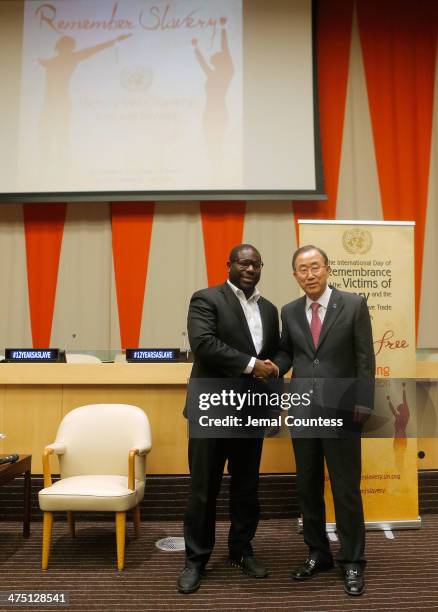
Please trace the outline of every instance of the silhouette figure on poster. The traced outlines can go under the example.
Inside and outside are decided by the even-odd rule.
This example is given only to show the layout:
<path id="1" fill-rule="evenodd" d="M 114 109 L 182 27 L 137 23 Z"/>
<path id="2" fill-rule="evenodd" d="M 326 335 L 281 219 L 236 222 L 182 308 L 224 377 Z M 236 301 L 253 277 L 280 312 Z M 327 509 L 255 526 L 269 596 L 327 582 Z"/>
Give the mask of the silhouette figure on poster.
<path id="1" fill-rule="evenodd" d="M 53 171 L 52 164 L 63 165 L 66 170 L 68 168 L 70 144 L 70 124 L 72 101 L 71 103 L 70 84 L 71 78 L 79 63 L 112 46 L 116 43 L 128 39 L 132 34 L 123 34 L 108 41 L 76 51 L 76 40 L 70 36 L 62 36 L 55 44 L 56 55 L 46 59 L 38 59 L 39 64 L 46 70 L 46 79 L 43 104 L 40 123 L 40 135 L 41 151 L 45 161 L 45 166 L 48 173 Z"/>
<path id="2" fill-rule="evenodd" d="M 403 401 L 396 407 L 392 404 L 389 394 L 387 397 L 390 409 L 394 417 L 394 438 L 406 438 L 406 428 L 410 417 L 410 413 L 406 397 L 406 384 L 402 382 L 403 394 Z"/>
<path id="3" fill-rule="evenodd" d="M 402 473 L 404 466 L 405 453 L 407 446 L 407 442 L 406 428 L 409 421 L 410 415 L 406 394 L 406 387 L 405 383 L 402 383 L 403 393 L 403 401 L 396 408 L 391 401 L 390 396 L 386 396 L 389 404 L 389 407 L 394 417 L 394 432 L 393 447 L 395 464 L 399 472 Z"/>
<path id="4" fill-rule="evenodd" d="M 221 29 L 221 50 L 210 57 L 210 63 L 208 63 L 199 48 L 197 38 L 191 39 L 195 52 L 195 56 L 206 77 L 205 85 L 206 101 L 203 114 L 202 125 L 208 157 L 214 174 L 219 175 L 223 158 L 223 143 L 228 123 L 228 112 L 226 104 L 226 96 L 234 74 L 234 64 L 229 49 L 226 27 L 227 17 L 220 17 Z"/>

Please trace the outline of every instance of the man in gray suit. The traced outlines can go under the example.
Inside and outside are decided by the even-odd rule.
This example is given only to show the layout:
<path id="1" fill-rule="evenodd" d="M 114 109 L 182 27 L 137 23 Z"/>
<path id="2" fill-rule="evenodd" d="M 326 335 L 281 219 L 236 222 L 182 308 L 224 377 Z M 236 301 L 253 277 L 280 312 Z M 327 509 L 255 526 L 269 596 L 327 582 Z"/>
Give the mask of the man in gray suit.
<path id="1" fill-rule="evenodd" d="M 188 334 L 194 357 L 191 378 L 219 379 L 224 378 L 240 378 L 244 384 L 253 378 L 262 379 L 279 374 L 277 368 L 270 360 L 278 349 L 279 335 L 278 310 L 273 304 L 261 296 L 256 287 L 263 265 L 260 254 L 252 245 L 242 244 L 232 248 L 227 264 L 229 273 L 226 283 L 198 291 L 191 298 L 188 315 Z M 186 564 L 178 579 L 178 590 L 182 593 L 192 593 L 199 588 L 204 570 L 214 546 L 216 503 L 226 460 L 231 477 L 230 488 L 230 528 L 228 542 L 230 563 L 254 578 L 265 578 L 268 570 L 254 557 L 251 541 L 255 534 L 259 518 L 258 486 L 260 462 L 263 442 L 262 438 L 193 438 L 189 440 L 188 453 L 191 485 L 184 525 L 186 552 Z"/>
<path id="2" fill-rule="evenodd" d="M 334 379 L 358 379 L 351 404 L 351 422 L 361 423 L 367 418 L 372 407 L 372 395 L 375 365 L 371 324 L 366 301 L 359 295 L 340 291 L 327 285 L 330 269 L 327 254 L 321 249 L 311 244 L 300 248 L 294 253 L 292 262 L 293 274 L 306 295 L 284 306 L 282 310 L 282 331 L 280 349 L 274 360 L 283 375 L 293 366 L 293 378 L 316 379 L 332 379 L 332 388 L 343 385 L 341 380 L 337 384 Z M 303 517 L 304 540 L 309 548 L 309 555 L 305 563 L 292 574 L 295 580 L 306 580 L 321 571 L 331 569 L 334 564 L 325 530 L 324 475 L 324 459 L 326 460 L 333 492 L 337 530 L 341 545 L 336 561 L 344 572 L 345 590 L 349 595 L 361 595 L 364 588 L 363 571 L 364 567 L 365 529 L 360 487 L 361 471 L 361 437 L 343 434 L 338 437 L 295 437 L 291 432 L 296 462 L 298 497 Z"/>

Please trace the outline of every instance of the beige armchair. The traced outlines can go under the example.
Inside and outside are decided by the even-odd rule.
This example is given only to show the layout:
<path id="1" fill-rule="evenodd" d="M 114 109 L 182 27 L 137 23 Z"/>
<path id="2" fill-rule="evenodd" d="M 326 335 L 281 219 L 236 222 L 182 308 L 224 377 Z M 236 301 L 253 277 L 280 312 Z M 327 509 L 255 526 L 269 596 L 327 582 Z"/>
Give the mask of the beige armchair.
<path id="1" fill-rule="evenodd" d="M 124 569 L 126 512 L 132 510 L 136 538 L 139 534 L 140 522 L 139 505 L 144 495 L 144 486 L 146 455 L 151 447 L 151 435 L 148 417 L 139 407 L 123 404 L 94 404 L 76 408 L 65 416 L 59 427 L 55 442 L 45 448 L 43 455 L 44 488 L 39 493 L 39 505 L 44 514 L 43 531 L 42 570 L 48 569 L 54 511 L 66 511 L 71 535 L 75 535 L 74 511 L 84 511 L 115 512 L 118 570 Z M 49 457 L 52 453 L 59 457 L 61 479 L 52 484 Z"/>

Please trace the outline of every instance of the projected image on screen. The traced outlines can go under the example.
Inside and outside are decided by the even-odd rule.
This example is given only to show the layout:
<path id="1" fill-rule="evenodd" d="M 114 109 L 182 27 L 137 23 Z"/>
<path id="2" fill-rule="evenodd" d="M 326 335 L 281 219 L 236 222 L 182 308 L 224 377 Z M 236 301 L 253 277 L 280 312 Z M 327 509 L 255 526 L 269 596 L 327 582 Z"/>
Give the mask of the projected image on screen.
<path id="1" fill-rule="evenodd" d="M 61 0 L 55 3 L 25 2 L 19 173 L 32 190 L 62 190 L 66 183 L 73 190 L 102 189 L 107 190 L 142 189 L 207 189 L 211 185 L 235 186 L 242 183 L 242 75 L 242 6 L 240 0 L 229 1 L 222 5 L 214 0 L 195 0 L 157 2 L 100 0 L 96 3 L 89 0 Z M 45 160 L 37 164 L 32 163 L 34 159 Z"/>
<path id="2" fill-rule="evenodd" d="M 201 194 L 211 192 L 271 192 L 280 191 L 317 193 L 322 183 L 317 169 L 312 36 L 312 0 L 172 0 L 16 0 L 14 35 L 18 41 L 8 58 L 0 58 L 0 69 L 15 75 L 18 86 L 7 88 L 10 99 L 0 122 L 4 136 L 0 146 L 1 191 L 5 194 L 136 192 Z M 0 5 L 0 36 L 8 35 L 12 41 L 10 13 L 3 19 Z"/>

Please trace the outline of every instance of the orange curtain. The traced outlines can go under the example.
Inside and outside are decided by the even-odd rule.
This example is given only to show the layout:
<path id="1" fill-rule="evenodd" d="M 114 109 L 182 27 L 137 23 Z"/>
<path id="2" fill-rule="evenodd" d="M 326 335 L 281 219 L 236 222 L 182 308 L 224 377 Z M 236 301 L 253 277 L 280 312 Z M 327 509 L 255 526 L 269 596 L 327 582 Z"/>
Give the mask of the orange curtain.
<path id="1" fill-rule="evenodd" d="M 138 346 L 140 335 L 143 306 L 147 275 L 148 264 L 155 203 L 120 202 L 111 204 L 112 236 L 113 258 L 121 340 L 122 348 Z"/>
<path id="2" fill-rule="evenodd" d="M 226 280 L 227 276 L 226 262 L 230 251 L 233 247 L 242 242 L 243 231 L 246 203 L 238 201 L 234 202 L 212 201 L 207 202 L 201 202 L 200 208 L 201 212 L 203 233 L 207 272 L 208 285 L 210 286 L 222 283 Z"/>
<path id="3" fill-rule="evenodd" d="M 307 202 L 293 202 L 297 242 L 299 244 L 298 226 L 297 222 L 298 218 L 309 219 L 333 219 L 336 215 L 336 205 L 343 132 L 351 39 L 353 8 L 353 0 L 320 0 L 317 4 L 317 24 L 316 29 L 319 107 L 319 114 L 323 167 L 327 200 Z"/>
<path id="4" fill-rule="evenodd" d="M 59 262 L 65 218 L 66 208 L 66 203 L 58 203 L 48 204 L 43 203 L 39 204 L 24 204 L 23 208 L 27 269 L 29 305 L 33 347 L 38 348 L 50 347 L 50 342 L 57 283 Z"/>
<path id="5" fill-rule="evenodd" d="M 437 43 L 438 5 L 437 0 L 358 0 L 357 4 L 360 35 L 365 69 L 380 189 L 384 218 L 388 220 L 412 220 L 416 222 L 415 235 L 415 267 L 417 328 L 421 287 L 421 278 L 430 163 L 434 84 Z"/>

